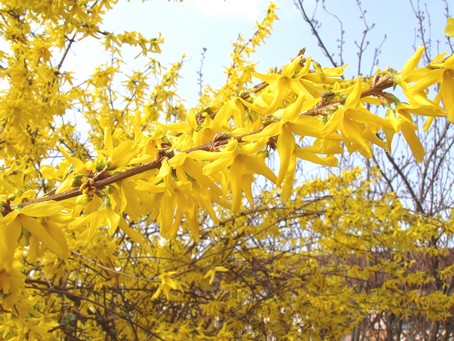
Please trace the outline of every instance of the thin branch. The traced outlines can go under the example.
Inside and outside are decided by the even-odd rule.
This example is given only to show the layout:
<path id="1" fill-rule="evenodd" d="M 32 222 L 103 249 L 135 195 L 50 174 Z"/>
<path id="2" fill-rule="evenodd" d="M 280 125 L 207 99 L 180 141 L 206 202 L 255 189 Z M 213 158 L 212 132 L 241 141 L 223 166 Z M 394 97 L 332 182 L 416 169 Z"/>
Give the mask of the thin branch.
<path id="1" fill-rule="evenodd" d="M 198 92 L 199 97 L 202 96 L 203 88 L 203 74 L 202 70 L 204 65 L 204 62 L 206 55 L 207 48 L 204 47 L 202 50 L 200 63 L 200 67 L 198 71 L 197 70 L 198 80 L 197 82 L 199 86 L 199 94 Z"/>
<path id="2" fill-rule="evenodd" d="M 71 48 L 73 43 L 75 42 L 75 38 L 77 34 L 78 33 L 74 33 L 72 37 L 67 39 L 69 42 L 65 49 L 61 59 L 60 60 L 57 66 L 57 70 L 60 70 Z"/>
<path id="3" fill-rule="evenodd" d="M 322 7 L 326 13 L 327 13 L 333 17 L 338 21 L 340 28 L 340 36 L 338 40 L 339 44 L 338 46 L 339 50 L 339 54 L 340 62 L 341 65 L 346 64 L 344 63 L 343 54 L 343 48 L 345 43 L 344 36 L 345 32 L 344 28 L 343 23 L 337 15 L 331 12 L 327 9 L 325 5 L 325 1 L 323 1 L 322 6 Z"/>
<path id="4" fill-rule="evenodd" d="M 451 18 L 448 2 L 447 0 L 444 0 L 445 8 L 445 15 L 446 21 L 450 16 Z M 450 48 L 452 53 L 454 53 L 454 44 L 453 46 L 452 39 L 448 36 L 446 36 L 446 40 L 447 44 Z"/>
<path id="5" fill-rule="evenodd" d="M 361 42 L 359 43 L 355 41 L 355 45 L 358 47 L 358 61 L 357 74 L 360 75 L 361 73 L 361 68 L 362 60 L 364 53 L 369 45 L 369 41 L 366 41 L 366 38 L 369 32 L 375 27 L 375 22 L 371 25 L 368 24 L 366 19 L 366 15 L 367 11 L 362 9 L 361 1 L 357 0 L 357 6 L 360 12 L 360 17 L 363 21 L 365 29 L 363 30 L 363 34 L 361 40 Z"/>
<path id="6" fill-rule="evenodd" d="M 306 21 L 309 25 L 313 34 L 316 38 L 320 47 L 322 48 L 323 52 L 329 60 L 334 67 L 338 67 L 338 65 L 334 60 L 332 56 L 329 52 L 318 32 L 318 30 L 314 24 L 314 21 L 308 17 L 303 5 L 303 0 L 295 0 L 295 6 L 300 10 L 303 17 L 304 21 Z"/>
<path id="7" fill-rule="evenodd" d="M 431 45 L 431 41 L 430 36 L 427 38 L 425 33 L 426 31 L 424 27 L 425 23 L 424 24 L 425 18 L 424 13 L 420 8 L 420 4 L 419 0 L 418 0 L 417 9 L 413 3 L 413 0 L 409 0 L 410 3 L 418 23 L 419 38 L 420 38 L 422 43 L 425 48 L 424 53 L 425 62 L 428 63 L 431 61 L 430 52 Z M 430 26 L 430 21 L 429 23 L 429 28 Z"/>
<path id="8" fill-rule="evenodd" d="M 401 168 L 396 162 L 393 157 L 393 156 L 388 153 L 385 153 L 385 155 L 401 178 L 405 185 L 410 195 L 416 206 L 417 210 L 417 212 L 424 214 L 425 212 L 423 207 L 421 203 L 413 189 L 413 187 L 410 183 L 408 179 L 403 172 Z"/>
<path id="9" fill-rule="evenodd" d="M 379 62 L 378 60 L 378 56 L 381 54 L 381 50 L 387 38 L 387 35 L 385 34 L 382 41 L 381 42 L 374 50 L 374 53 L 371 65 L 370 74 L 373 74 L 374 72 L 374 66 L 377 66 Z"/>

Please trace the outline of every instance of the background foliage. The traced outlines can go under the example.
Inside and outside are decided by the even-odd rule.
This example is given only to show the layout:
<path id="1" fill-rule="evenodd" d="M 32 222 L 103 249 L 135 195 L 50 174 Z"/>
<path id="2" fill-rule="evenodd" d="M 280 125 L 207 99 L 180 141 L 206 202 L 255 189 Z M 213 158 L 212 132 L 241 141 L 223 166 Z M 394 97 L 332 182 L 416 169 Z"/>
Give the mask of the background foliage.
<path id="1" fill-rule="evenodd" d="M 7 46 L 0 55 L 2 94 L 0 98 L 1 193 L 0 243 L 1 334 L 3 339 L 110 339 L 114 340 L 261 339 L 388 339 L 410 337 L 434 340 L 453 337 L 452 171 L 448 164 L 453 143 L 451 124 L 454 120 L 454 57 L 452 53 L 432 55 L 429 46 L 417 48 L 402 70 L 376 70 L 347 80 L 340 62 L 324 68 L 302 49 L 289 64 L 259 74 L 249 57 L 271 31 L 276 9 L 272 3 L 252 38 L 235 41 L 224 87 L 203 90 L 197 108 L 186 108 L 178 98 L 176 88 L 181 61 L 163 69 L 155 55 L 160 52 L 161 36 L 149 38 L 137 32 L 106 32 L 102 26 L 103 16 L 117 1 L 68 1 L 2 1 L 0 35 Z M 106 46 L 106 59 L 85 82 L 75 84 L 73 74 L 62 66 L 75 43 L 91 38 Z M 356 169 L 303 182 L 305 163 L 331 167 L 350 168 L 365 157 L 363 171 Z M 141 71 L 125 72 L 121 51 L 133 48 L 144 63 Z M 304 14 L 304 2 L 295 2 L 322 45 L 326 47 L 312 18 Z M 449 19 L 445 34 L 453 36 L 454 19 Z M 85 134 L 80 131 L 81 120 L 90 128 Z M 414 10 L 423 26 L 422 11 Z M 419 140 L 422 128 L 428 132 Z"/>

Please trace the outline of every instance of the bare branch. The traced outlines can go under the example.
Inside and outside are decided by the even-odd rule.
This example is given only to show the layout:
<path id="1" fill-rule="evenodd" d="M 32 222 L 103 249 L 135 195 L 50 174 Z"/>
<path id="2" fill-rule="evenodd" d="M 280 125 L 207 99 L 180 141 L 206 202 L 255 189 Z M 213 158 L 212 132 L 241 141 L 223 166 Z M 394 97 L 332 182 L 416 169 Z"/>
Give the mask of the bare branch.
<path id="1" fill-rule="evenodd" d="M 307 14 L 303 4 L 303 0 L 295 0 L 294 2 L 296 7 L 300 10 L 302 15 L 305 22 L 309 24 L 310 27 L 313 34 L 316 38 L 320 47 L 321 47 L 323 52 L 330 62 L 334 67 L 338 67 L 338 65 L 334 60 L 330 52 L 329 52 L 327 47 L 319 34 L 319 30 L 315 23 L 314 19 L 309 18 Z"/>

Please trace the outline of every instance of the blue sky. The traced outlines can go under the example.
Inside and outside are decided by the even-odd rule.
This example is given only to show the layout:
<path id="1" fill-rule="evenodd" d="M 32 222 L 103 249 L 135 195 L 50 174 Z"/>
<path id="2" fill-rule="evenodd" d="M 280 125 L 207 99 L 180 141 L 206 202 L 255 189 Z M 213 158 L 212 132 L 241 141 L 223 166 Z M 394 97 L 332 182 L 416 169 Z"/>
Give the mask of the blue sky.
<path id="1" fill-rule="evenodd" d="M 230 61 L 231 44 L 241 32 L 247 39 L 255 32 L 254 25 L 264 17 L 269 1 L 259 0 L 189 0 L 178 2 L 164 0 L 132 1 L 121 0 L 106 16 L 103 29 L 119 33 L 124 30 L 132 30 L 139 31 L 146 36 L 152 37 L 161 32 L 165 40 L 162 54 L 158 58 L 164 66 L 174 61 L 180 60 L 182 55 L 186 55 L 182 78 L 179 82 L 179 92 L 189 106 L 195 104 L 198 91 L 197 72 L 199 68 L 202 49 L 207 48 L 203 71 L 204 81 L 214 87 L 220 87 L 225 79 L 224 68 Z M 371 68 L 370 62 L 375 49 L 387 34 L 379 60 L 381 69 L 390 66 L 398 70 L 413 53 L 415 44 L 419 46 L 419 42 L 415 41 L 415 30 L 417 22 L 409 1 L 399 0 L 382 0 L 380 1 L 363 1 L 367 20 L 370 25 L 376 23 L 367 38 L 370 42 L 363 63 L 363 73 L 368 74 Z M 251 59 L 258 62 L 257 69 L 261 73 L 271 67 L 284 65 L 304 46 L 307 50 L 306 55 L 311 55 L 324 66 L 330 66 L 292 0 L 276 1 L 279 19 L 275 24 L 272 35 Z M 325 0 L 328 9 L 343 21 L 346 41 L 344 60 L 350 66 L 346 74 L 351 75 L 356 74 L 357 60 L 357 49 L 353 41 L 359 41 L 364 27 L 355 0 Z M 335 19 L 322 10 L 319 0 L 318 18 L 322 23 L 321 34 L 330 48 L 337 54 L 337 41 L 339 37 L 340 27 Z M 73 57 L 77 64 L 84 66 L 82 72 L 90 72 L 100 62 L 106 59 L 101 48 L 89 47 L 90 54 L 82 47 L 75 51 Z M 432 0 L 430 10 L 432 23 L 431 32 L 434 37 L 442 38 L 443 29 L 446 23 L 442 1 Z M 305 0 L 304 3 L 310 15 L 315 7 L 316 0 Z M 124 54 L 125 59 L 130 61 L 131 68 L 134 69 L 134 54 Z M 441 50 L 447 49 L 441 42 Z"/>

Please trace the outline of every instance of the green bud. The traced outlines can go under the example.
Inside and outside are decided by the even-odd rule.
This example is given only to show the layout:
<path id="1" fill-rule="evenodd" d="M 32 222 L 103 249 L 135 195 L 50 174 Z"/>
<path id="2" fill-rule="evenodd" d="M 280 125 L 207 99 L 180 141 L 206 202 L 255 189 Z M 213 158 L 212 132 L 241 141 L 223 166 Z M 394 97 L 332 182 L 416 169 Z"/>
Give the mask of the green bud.
<path id="1" fill-rule="evenodd" d="M 82 185 L 82 181 L 80 179 L 74 178 L 71 183 L 71 187 L 80 187 Z"/>
<path id="2" fill-rule="evenodd" d="M 89 203 L 91 199 L 91 196 L 87 194 L 80 194 L 76 199 L 76 203 L 79 204 L 85 205 Z"/>
<path id="3" fill-rule="evenodd" d="M 110 200 L 108 196 L 105 196 L 102 198 L 103 204 L 106 208 L 111 208 L 111 204 Z"/>
<path id="4" fill-rule="evenodd" d="M 96 164 L 96 171 L 100 172 L 106 168 L 106 164 L 105 160 L 98 160 Z"/>

